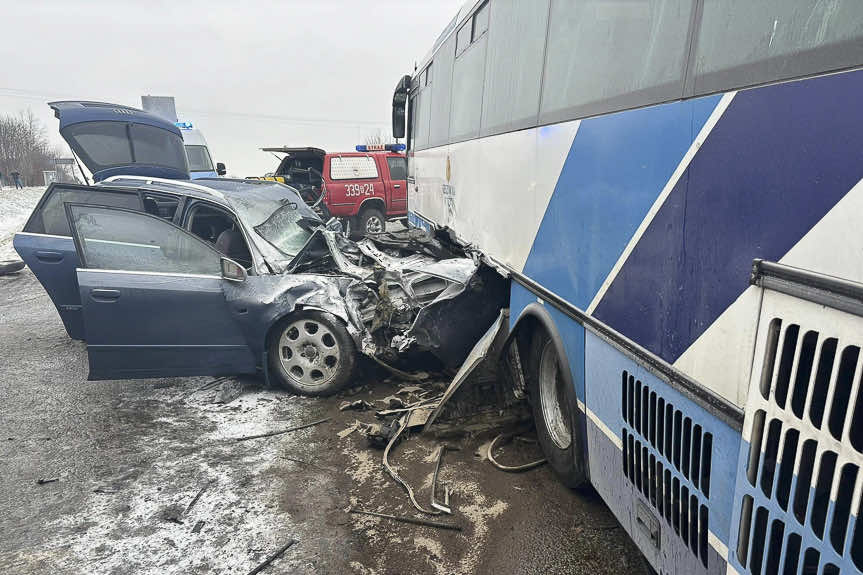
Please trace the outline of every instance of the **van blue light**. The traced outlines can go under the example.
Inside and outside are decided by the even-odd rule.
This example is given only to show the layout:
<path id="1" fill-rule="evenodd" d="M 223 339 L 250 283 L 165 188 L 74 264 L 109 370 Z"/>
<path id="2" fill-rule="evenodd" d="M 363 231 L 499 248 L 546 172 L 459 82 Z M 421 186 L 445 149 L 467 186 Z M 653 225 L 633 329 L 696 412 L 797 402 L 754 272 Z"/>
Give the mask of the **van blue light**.
<path id="1" fill-rule="evenodd" d="M 190 122 L 177 122 L 176 121 L 175 126 L 181 129 L 193 129 L 193 124 Z"/>

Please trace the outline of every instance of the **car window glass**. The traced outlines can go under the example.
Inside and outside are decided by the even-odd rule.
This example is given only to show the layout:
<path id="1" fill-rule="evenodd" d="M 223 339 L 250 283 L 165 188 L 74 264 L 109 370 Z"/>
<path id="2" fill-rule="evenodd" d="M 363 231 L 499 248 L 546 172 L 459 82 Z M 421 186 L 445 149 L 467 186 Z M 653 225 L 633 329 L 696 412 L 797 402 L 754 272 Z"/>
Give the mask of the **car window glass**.
<path id="1" fill-rule="evenodd" d="M 32 233 L 38 233 L 70 237 L 71 233 L 64 206 L 65 203 L 83 203 L 141 210 L 141 201 L 137 193 L 132 191 L 85 188 L 73 188 L 62 186 L 55 186 L 49 190 L 46 200 L 33 214 L 23 230 Z"/>
<path id="2" fill-rule="evenodd" d="M 337 156 L 331 158 L 330 169 L 330 176 L 332 180 L 360 179 L 361 178 L 377 178 L 378 174 L 377 167 L 374 158 L 370 156 L 355 156 L 341 157 Z"/>
<path id="3" fill-rule="evenodd" d="M 78 152 L 92 161 L 95 165 L 96 170 L 106 166 L 132 164 L 132 154 L 125 122 L 104 122 L 88 122 L 71 125 L 64 130 L 65 137 L 69 139 Z"/>
<path id="4" fill-rule="evenodd" d="M 406 159 L 399 157 L 389 157 L 387 160 L 390 172 L 390 178 L 393 180 L 405 180 L 407 175 Z"/>
<path id="5" fill-rule="evenodd" d="M 171 221 L 175 218 L 179 203 L 179 198 L 177 197 L 164 194 L 159 194 L 147 192 L 143 192 L 142 195 L 143 208 L 145 212 L 162 218 Z"/>
<path id="6" fill-rule="evenodd" d="M 244 237 L 233 217 L 221 209 L 202 202 L 197 204 L 192 208 L 186 227 L 195 235 L 204 240 L 220 253 L 247 268 L 252 266 L 252 258 Z"/>
<path id="7" fill-rule="evenodd" d="M 182 139 L 164 129 L 140 124 L 132 124 L 130 128 L 135 160 L 136 163 L 173 167 L 185 170 L 187 166 L 185 151 Z"/>
<path id="8" fill-rule="evenodd" d="M 220 275 L 220 256 L 216 251 L 194 236 L 160 219 L 144 214 L 94 206 L 71 205 L 70 210 L 72 223 L 76 230 L 82 251 L 81 258 L 86 268 L 134 271 Z"/>

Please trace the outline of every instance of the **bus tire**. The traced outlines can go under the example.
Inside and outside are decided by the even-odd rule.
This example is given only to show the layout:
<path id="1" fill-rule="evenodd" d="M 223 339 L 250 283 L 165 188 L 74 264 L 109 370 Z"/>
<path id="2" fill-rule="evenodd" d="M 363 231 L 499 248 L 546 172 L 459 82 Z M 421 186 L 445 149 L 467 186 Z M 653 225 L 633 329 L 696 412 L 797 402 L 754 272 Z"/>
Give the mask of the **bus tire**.
<path id="1" fill-rule="evenodd" d="M 527 369 L 530 400 L 539 442 L 549 464 L 564 484 L 571 488 L 582 487 L 587 481 L 583 453 L 583 440 L 579 423 L 576 393 L 570 377 L 565 376 L 555 343 L 545 329 L 537 329 L 531 340 Z"/>

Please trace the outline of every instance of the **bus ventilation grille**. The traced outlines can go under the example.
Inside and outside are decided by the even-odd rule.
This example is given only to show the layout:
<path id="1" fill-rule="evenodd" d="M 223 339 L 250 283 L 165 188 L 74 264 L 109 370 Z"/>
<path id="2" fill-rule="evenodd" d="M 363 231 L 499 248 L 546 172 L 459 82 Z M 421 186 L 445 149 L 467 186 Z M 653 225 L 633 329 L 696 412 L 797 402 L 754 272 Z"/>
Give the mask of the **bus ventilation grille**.
<path id="1" fill-rule="evenodd" d="M 794 573 L 838 574 L 841 568 L 863 571 L 863 522 L 853 521 L 852 504 L 858 505 L 856 516 L 862 514 L 860 460 L 863 449 L 863 393 L 858 393 L 861 379 L 861 355 L 859 345 L 840 345 L 837 338 L 774 318 L 766 333 L 765 355 L 760 378 L 752 379 L 746 414 L 752 413 L 748 461 L 746 466 L 736 553 L 741 566 L 753 574 Z"/>
<path id="2" fill-rule="evenodd" d="M 622 371 L 622 414 L 625 424 L 622 433 L 624 475 L 635 488 L 640 491 L 666 522 L 707 568 L 709 517 L 707 502 L 710 492 L 710 474 L 712 455 L 712 435 L 661 396 L 626 371 Z"/>

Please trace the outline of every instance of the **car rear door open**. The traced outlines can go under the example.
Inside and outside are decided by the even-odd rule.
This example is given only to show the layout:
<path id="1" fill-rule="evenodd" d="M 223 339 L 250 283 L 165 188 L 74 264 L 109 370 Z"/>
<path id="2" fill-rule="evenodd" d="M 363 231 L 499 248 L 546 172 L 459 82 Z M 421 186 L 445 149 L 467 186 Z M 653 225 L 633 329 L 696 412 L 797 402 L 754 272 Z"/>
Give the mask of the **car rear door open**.
<path id="1" fill-rule="evenodd" d="M 38 279 L 54 303 L 70 337 L 74 339 L 85 339 L 81 313 L 81 304 L 75 270 L 79 263 L 64 207 L 65 203 L 72 202 L 111 206 L 140 210 L 142 206 L 139 194 L 136 190 L 66 184 L 52 184 L 45 193 L 31 215 L 22 232 L 16 234 L 13 241 L 14 248 Z"/>
<path id="2" fill-rule="evenodd" d="M 91 380 L 247 373 L 255 372 L 255 361 L 239 325 L 230 309 L 222 290 L 221 255 L 197 237 L 159 217 L 129 210 L 68 203 L 66 208 L 80 262 L 77 276 L 86 334 Z"/>

